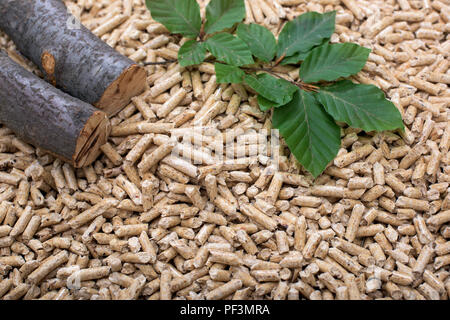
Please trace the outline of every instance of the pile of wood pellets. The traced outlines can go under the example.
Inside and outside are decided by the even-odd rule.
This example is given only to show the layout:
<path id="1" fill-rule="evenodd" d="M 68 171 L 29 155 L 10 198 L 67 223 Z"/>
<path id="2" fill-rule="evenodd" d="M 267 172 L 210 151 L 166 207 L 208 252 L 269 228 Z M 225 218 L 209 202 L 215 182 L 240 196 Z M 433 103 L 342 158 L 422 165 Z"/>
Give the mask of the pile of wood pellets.
<path id="1" fill-rule="evenodd" d="M 203 299 L 346 300 L 447 300 L 450 294 L 450 89 L 449 55 L 450 51 L 450 0 L 246 0 L 246 23 L 264 24 L 277 36 L 286 22 L 307 11 L 337 11 L 337 26 L 330 42 L 355 42 L 372 50 L 367 65 L 352 80 L 380 87 L 402 113 L 405 131 L 370 133 L 342 126 L 342 146 L 336 158 L 317 179 L 313 179 L 296 161 L 282 141 L 279 148 L 280 158 L 276 166 L 266 154 L 252 154 L 252 144 L 236 145 L 231 157 L 219 162 L 207 152 L 210 147 L 225 140 L 222 134 L 197 140 L 190 129 L 199 124 L 234 134 L 234 138 L 271 128 L 271 115 L 259 110 L 254 91 L 240 84 L 217 84 L 211 59 L 196 67 L 183 68 L 176 62 L 178 49 L 187 40 L 170 33 L 160 24 L 152 20 L 143 0 L 67 0 L 65 4 L 82 23 L 113 48 L 137 62 L 162 62 L 148 67 L 148 89 L 113 118 L 111 136 L 102 149 L 103 153 L 91 166 L 77 169 L 20 140 L 5 126 L 0 127 L 0 299 L 22 299 L 87 300 L 158 299 L 199 300 Z M 0 33 L 0 47 L 28 69 L 36 70 L 16 50 L 12 41 Z M 298 79 L 298 67 L 277 65 L 273 71 L 292 80 Z M 191 158 L 177 158 L 170 153 L 176 148 L 191 150 Z M 173 128 L 182 133 L 184 144 L 172 137 Z M 199 1 L 204 17 L 206 1 Z"/>

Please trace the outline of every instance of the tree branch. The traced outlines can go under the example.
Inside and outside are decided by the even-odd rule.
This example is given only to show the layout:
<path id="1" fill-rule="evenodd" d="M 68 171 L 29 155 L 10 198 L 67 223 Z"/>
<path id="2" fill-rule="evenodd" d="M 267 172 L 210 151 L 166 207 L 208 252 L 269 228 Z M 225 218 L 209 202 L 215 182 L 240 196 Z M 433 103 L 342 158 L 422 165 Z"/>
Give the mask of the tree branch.
<path id="1" fill-rule="evenodd" d="M 270 68 L 258 68 L 242 67 L 242 69 L 255 72 L 260 71 L 265 72 L 279 79 L 283 79 L 298 87 L 303 90 L 307 91 L 311 91 L 318 92 L 319 87 L 309 84 L 305 83 L 302 81 L 295 81 L 291 78 L 287 79 L 279 75 Z"/>

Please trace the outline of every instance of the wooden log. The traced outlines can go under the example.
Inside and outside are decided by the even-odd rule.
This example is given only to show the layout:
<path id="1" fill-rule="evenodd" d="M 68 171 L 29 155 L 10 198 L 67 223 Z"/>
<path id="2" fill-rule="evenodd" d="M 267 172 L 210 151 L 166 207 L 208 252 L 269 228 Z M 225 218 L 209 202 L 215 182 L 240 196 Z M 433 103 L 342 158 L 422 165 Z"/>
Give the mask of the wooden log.
<path id="1" fill-rule="evenodd" d="M 25 69 L 8 57 L 5 52 L 0 51 L 0 122 L 15 132 L 20 138 L 45 150 L 78 168 L 92 163 L 100 154 L 100 146 L 106 143 L 110 130 L 109 119 L 105 113 L 84 102 L 65 93 Z"/>
<path id="2" fill-rule="evenodd" d="M 15 43 L 19 51 L 37 65 L 45 75 L 46 79 L 66 92 L 104 111 L 110 116 L 115 114 L 128 104 L 131 98 L 143 92 L 146 84 L 146 72 L 144 68 L 138 65 L 133 61 L 117 52 L 80 24 L 79 28 L 73 29 L 71 22 L 75 19 L 69 12 L 61 0 L 0 0 L 0 27 Z"/>

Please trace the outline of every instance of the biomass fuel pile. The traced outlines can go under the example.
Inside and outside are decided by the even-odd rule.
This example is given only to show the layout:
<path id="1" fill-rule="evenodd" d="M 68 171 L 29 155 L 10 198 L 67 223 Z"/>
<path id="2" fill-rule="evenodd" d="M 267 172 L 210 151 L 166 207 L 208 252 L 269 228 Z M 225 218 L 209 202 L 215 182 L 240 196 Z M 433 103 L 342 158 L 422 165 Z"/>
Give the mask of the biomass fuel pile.
<path id="1" fill-rule="evenodd" d="M 69 0 L 64 3 L 84 26 L 83 37 L 46 39 L 37 34 L 0 34 L 0 94 L 2 103 L 17 107 L 1 114 L 4 123 L 0 128 L 0 299 L 109 300 L 140 299 L 166 299 L 383 300 L 448 300 L 450 293 L 450 89 L 450 37 L 450 0 L 246 0 L 246 23 L 262 24 L 277 37 L 286 22 L 306 12 L 336 12 L 336 27 L 330 43 L 353 42 L 372 50 L 362 71 L 351 77 L 352 82 L 378 86 L 401 113 L 405 130 L 366 132 L 339 123 L 342 140 L 338 155 L 316 179 L 299 164 L 282 139 L 279 146 L 261 149 L 258 138 L 270 139 L 272 112 L 261 112 L 254 90 L 243 84 L 216 84 L 215 68 L 209 57 L 197 66 L 183 67 L 177 62 L 179 49 L 187 40 L 171 33 L 161 24 L 153 20 L 143 0 Z M 295 80 L 300 76 L 297 66 L 279 64 L 270 70 L 277 76 Z M 87 29 L 126 58 L 103 59 L 101 54 L 109 50 L 88 34 Z M 0 29 L 8 33 L 14 29 L 14 11 L 9 17 L 1 15 Z M 34 45 L 44 44 L 63 50 L 41 57 Z M 97 54 L 88 70 L 83 66 L 93 47 Z M 65 73 L 74 67 L 80 82 L 69 81 Z M 95 79 L 97 71 L 110 65 L 111 74 Z M 198 1 L 203 18 L 207 1 Z M 25 131 L 38 122 L 40 130 Z M 51 109 L 46 97 L 55 97 Z M 77 20 L 66 22 L 77 29 Z M 220 149 L 228 151 L 218 160 Z M 67 62 L 69 67 L 54 68 Z M 68 61 L 74 53 L 81 56 Z M 27 132 L 25 137 L 13 132 Z M 0 6 L 11 0 L 0 0 Z"/>

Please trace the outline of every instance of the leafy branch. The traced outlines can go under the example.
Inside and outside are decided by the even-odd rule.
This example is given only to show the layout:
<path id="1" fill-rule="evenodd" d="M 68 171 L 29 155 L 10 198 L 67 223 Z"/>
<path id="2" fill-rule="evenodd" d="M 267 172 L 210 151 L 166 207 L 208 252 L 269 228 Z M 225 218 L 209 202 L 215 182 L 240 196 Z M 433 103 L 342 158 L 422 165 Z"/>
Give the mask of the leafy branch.
<path id="1" fill-rule="evenodd" d="M 317 92 L 319 88 L 317 86 L 303 82 L 302 80 L 295 81 L 292 79 L 286 79 L 275 72 L 273 71 L 273 67 L 277 66 L 275 64 L 274 66 L 270 68 L 266 68 L 262 67 L 263 68 L 247 67 L 242 67 L 240 68 L 246 72 L 246 73 L 253 72 L 265 72 L 279 79 L 282 79 L 287 80 L 292 84 L 298 87 L 303 90 L 308 91 L 312 91 Z"/>
<path id="2" fill-rule="evenodd" d="M 201 22 L 199 6 L 195 0 L 147 0 L 147 5 L 151 12 L 153 19 L 165 25 L 169 31 L 183 35 L 187 40 L 181 47 L 178 54 L 178 60 L 181 66 L 187 66 L 199 64 L 204 61 L 208 50 L 216 59 L 215 66 L 217 83 L 244 83 L 258 93 L 257 101 L 261 110 L 267 111 L 274 107 L 272 121 L 273 127 L 279 129 L 289 148 L 299 162 L 315 177 L 319 176 L 337 154 L 340 147 L 340 129 L 335 121 L 343 122 L 351 127 L 360 128 L 367 132 L 400 129 L 404 128 L 400 113 L 379 88 L 372 85 L 356 84 L 343 78 L 356 74 L 363 68 L 371 50 L 352 43 L 331 44 L 329 40 L 335 29 L 335 11 L 325 13 L 309 12 L 301 15 L 285 24 L 277 40 L 271 32 L 261 25 L 241 23 L 245 16 L 245 7 L 244 0 L 211 0 L 206 8 L 206 21 Z M 300 65 L 299 80 L 287 79 L 274 71 L 274 67 L 280 64 Z"/>

